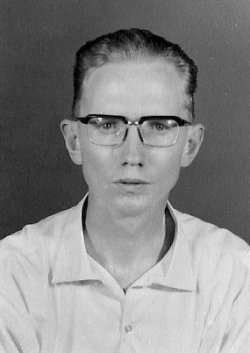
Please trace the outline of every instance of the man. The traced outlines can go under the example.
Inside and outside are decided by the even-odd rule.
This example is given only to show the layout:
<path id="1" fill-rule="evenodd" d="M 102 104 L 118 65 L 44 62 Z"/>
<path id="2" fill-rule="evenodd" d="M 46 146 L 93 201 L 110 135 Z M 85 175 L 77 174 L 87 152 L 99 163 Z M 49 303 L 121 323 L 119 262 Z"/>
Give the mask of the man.
<path id="1" fill-rule="evenodd" d="M 250 264 L 249 247 L 239 238 L 227 231 L 175 210 L 168 201 L 170 193 L 177 181 L 181 167 L 188 167 L 200 149 L 204 127 L 194 121 L 194 96 L 197 70 L 194 63 L 178 46 L 145 30 L 131 29 L 108 34 L 86 44 L 77 52 L 74 77 L 73 119 L 62 121 L 61 127 L 70 156 L 74 163 L 81 165 L 89 192 L 75 208 L 57 214 L 4 239 L 1 244 L 0 325 L 0 352 L 68 352 L 115 353 L 119 352 L 158 353 L 164 352 L 221 353 L 250 352 Z"/>

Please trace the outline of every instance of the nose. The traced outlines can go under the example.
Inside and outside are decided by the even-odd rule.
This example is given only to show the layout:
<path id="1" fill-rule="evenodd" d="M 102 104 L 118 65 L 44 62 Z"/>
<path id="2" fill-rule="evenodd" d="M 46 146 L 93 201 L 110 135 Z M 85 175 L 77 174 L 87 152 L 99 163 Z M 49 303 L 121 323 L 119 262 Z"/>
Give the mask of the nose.
<path id="1" fill-rule="evenodd" d="M 128 129 L 126 138 L 122 146 L 121 147 L 122 165 L 138 166 L 141 167 L 144 165 L 145 159 L 145 146 L 144 146 L 140 136 L 136 125 L 130 125 Z"/>

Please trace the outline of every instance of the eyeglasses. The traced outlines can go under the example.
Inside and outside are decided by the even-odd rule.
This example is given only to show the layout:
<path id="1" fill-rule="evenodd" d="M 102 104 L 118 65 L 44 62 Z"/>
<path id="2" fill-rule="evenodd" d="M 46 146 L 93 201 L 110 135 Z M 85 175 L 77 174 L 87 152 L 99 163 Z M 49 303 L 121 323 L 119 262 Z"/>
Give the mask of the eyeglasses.
<path id="1" fill-rule="evenodd" d="M 124 143 L 130 126 L 135 125 L 142 143 L 147 146 L 156 147 L 168 147 L 173 145 L 177 142 L 179 135 L 179 128 L 186 125 L 192 125 L 191 123 L 176 116 L 144 116 L 134 122 L 122 116 L 101 114 L 91 114 L 84 117 L 76 117 L 76 119 L 87 126 L 87 131 L 90 142 L 91 142 L 97 145 L 106 146 L 119 146 Z"/>

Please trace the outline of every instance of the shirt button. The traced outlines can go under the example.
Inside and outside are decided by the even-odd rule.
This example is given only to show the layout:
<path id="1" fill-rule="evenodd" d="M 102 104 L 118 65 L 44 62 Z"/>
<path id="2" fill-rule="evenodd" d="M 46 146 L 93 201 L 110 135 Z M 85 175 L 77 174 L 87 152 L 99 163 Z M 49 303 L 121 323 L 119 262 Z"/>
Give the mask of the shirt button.
<path id="1" fill-rule="evenodd" d="M 131 325 L 127 325 L 126 327 L 125 325 L 125 331 L 126 333 L 130 333 L 133 329 Z"/>

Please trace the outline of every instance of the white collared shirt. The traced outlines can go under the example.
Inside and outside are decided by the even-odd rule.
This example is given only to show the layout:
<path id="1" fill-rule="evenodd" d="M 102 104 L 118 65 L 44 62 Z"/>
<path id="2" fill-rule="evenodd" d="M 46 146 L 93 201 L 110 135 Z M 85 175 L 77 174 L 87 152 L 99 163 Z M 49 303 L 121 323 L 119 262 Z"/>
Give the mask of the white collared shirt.
<path id="1" fill-rule="evenodd" d="M 125 294 L 114 278 L 99 264 L 87 254 L 84 242 L 81 217 L 83 200 L 77 206 L 50 217 L 36 224 L 27 226 L 21 231 L 5 238 L 0 243 L 0 353 L 145 353 L 250 353 L 250 262 L 249 247 L 244 241 L 227 231 L 175 210 L 169 205 L 176 227 L 175 239 L 170 249 L 163 259 L 132 284 Z"/>

